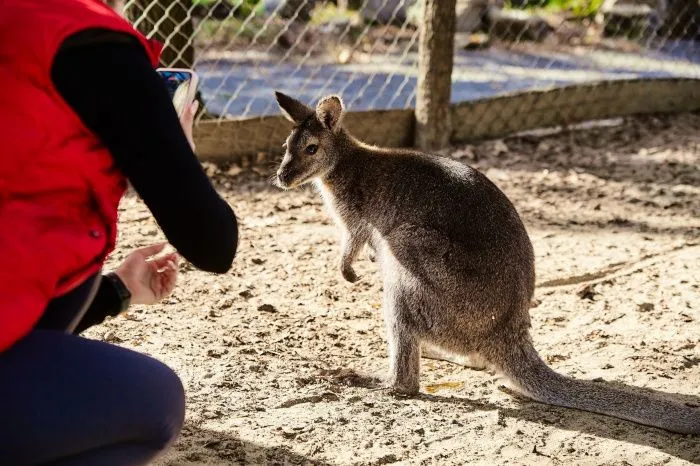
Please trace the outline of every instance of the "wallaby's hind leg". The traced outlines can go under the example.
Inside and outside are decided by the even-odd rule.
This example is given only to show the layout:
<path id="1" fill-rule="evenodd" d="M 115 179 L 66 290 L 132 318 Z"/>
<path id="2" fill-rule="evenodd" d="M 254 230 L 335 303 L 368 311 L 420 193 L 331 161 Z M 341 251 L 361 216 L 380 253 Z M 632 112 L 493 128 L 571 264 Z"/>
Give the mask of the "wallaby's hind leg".
<path id="1" fill-rule="evenodd" d="M 407 327 L 398 322 L 391 322 L 387 321 L 387 336 L 389 348 L 389 371 L 388 382 L 392 390 L 397 393 L 407 395 L 414 395 L 418 393 L 419 387 L 420 343 L 416 335 Z"/>
<path id="2" fill-rule="evenodd" d="M 390 387 L 394 392 L 407 395 L 417 394 L 419 390 L 420 340 L 419 329 L 415 327 L 412 316 L 411 299 L 404 299 L 410 296 L 407 291 L 402 289 L 400 283 L 389 283 L 385 281 L 384 304 L 384 317 L 387 335 L 389 359 L 389 369 L 388 382 Z"/>

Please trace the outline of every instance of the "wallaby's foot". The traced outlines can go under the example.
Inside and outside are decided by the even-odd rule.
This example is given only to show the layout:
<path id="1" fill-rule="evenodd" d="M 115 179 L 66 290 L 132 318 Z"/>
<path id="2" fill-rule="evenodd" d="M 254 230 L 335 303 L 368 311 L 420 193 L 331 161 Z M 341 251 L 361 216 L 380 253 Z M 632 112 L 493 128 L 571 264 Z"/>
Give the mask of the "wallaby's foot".
<path id="1" fill-rule="evenodd" d="M 411 397 L 416 396 L 419 392 L 420 387 L 418 380 L 410 380 L 408 381 L 394 381 L 389 384 L 387 388 L 389 389 L 390 393 L 396 396 L 403 397 Z"/>
<path id="2" fill-rule="evenodd" d="M 355 387 L 373 389 L 381 389 L 386 386 L 386 385 L 382 379 L 371 375 L 360 373 L 352 369 L 340 368 L 342 369 L 323 370 L 320 376 L 334 384 L 349 387 Z"/>
<path id="3" fill-rule="evenodd" d="M 366 374 L 362 374 L 352 369 L 337 369 L 322 372 L 322 377 L 334 384 L 349 387 L 363 388 L 372 391 L 381 391 L 397 397 L 410 397 L 418 394 L 419 388 L 418 384 L 409 387 L 405 385 L 387 380 L 387 379 Z"/>
<path id="4" fill-rule="evenodd" d="M 363 386 L 371 391 L 379 391 L 384 392 L 388 395 L 400 398 L 409 398 L 419 394 L 419 388 L 411 388 L 400 386 L 391 382 L 387 379 L 373 378 L 373 386 Z"/>
<path id="5" fill-rule="evenodd" d="M 354 283 L 358 281 L 359 277 L 355 272 L 351 265 L 341 265 L 341 273 L 344 279 L 350 283 Z"/>

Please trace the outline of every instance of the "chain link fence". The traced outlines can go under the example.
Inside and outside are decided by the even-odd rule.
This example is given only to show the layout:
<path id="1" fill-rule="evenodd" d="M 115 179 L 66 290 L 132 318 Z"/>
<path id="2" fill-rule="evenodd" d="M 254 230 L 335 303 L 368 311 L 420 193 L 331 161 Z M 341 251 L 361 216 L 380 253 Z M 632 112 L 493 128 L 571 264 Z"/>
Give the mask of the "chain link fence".
<path id="1" fill-rule="evenodd" d="M 140 30 L 166 43 L 163 66 L 195 67 L 201 77 L 201 98 L 207 110 L 199 117 L 220 122 L 279 115 L 272 91 L 280 90 L 310 103 L 329 93 L 341 93 L 349 110 L 412 109 L 416 104 L 419 35 L 425 2 L 414 0 L 112 0 L 111 4 Z M 565 123 L 573 109 L 580 112 L 582 106 L 630 107 L 629 99 L 649 100 L 654 97 L 639 86 L 620 92 L 628 82 L 661 80 L 672 87 L 674 80 L 700 79 L 700 50 L 698 46 L 700 11 L 698 0 L 457 0 L 454 66 L 451 99 L 453 104 L 475 102 L 515 95 L 534 95 L 532 99 L 519 99 L 517 107 L 497 106 L 483 117 L 517 132 L 518 119 L 533 113 L 536 97 L 552 89 L 585 88 L 573 101 L 564 91 L 549 97 L 547 112 L 562 112 L 560 120 Z M 669 99 L 673 89 L 658 97 Z M 611 92 L 610 82 L 620 85 Z"/>

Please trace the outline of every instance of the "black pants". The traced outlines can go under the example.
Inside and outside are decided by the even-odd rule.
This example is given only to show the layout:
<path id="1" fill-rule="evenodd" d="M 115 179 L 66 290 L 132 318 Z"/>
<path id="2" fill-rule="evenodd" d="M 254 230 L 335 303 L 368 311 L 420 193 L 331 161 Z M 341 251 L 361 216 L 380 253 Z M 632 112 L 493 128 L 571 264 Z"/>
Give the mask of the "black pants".
<path id="1" fill-rule="evenodd" d="M 51 302 L 39 323 L 30 334 L 0 355 L 0 464 L 17 465 L 49 464 L 54 465 L 144 465 L 168 447 L 178 435 L 184 420 L 184 391 L 179 378 L 171 369 L 156 360 L 142 354 L 102 342 L 86 339 L 72 334 L 86 310 L 100 282 L 98 274 L 70 293 Z"/>

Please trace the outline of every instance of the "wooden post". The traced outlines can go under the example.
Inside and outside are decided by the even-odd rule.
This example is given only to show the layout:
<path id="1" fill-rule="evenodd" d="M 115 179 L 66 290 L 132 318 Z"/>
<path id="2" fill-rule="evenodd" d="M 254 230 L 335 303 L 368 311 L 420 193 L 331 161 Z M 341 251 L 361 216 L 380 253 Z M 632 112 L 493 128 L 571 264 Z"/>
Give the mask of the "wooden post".
<path id="1" fill-rule="evenodd" d="M 194 65 L 193 24 L 189 11 L 191 4 L 191 0 L 138 0 L 128 8 L 125 15 L 143 33 L 165 44 L 161 57 L 161 65 L 167 67 L 190 68 Z"/>
<path id="2" fill-rule="evenodd" d="M 420 27 L 419 48 L 419 63 L 417 89 L 415 145 L 424 150 L 437 150 L 446 147 L 449 143 L 451 133 L 450 106 L 456 15 L 456 0 L 425 0 L 424 20 Z"/>

